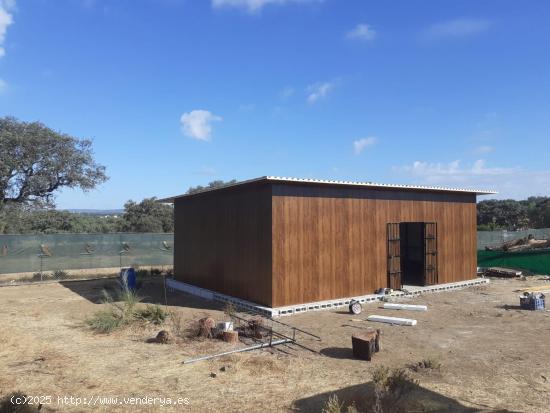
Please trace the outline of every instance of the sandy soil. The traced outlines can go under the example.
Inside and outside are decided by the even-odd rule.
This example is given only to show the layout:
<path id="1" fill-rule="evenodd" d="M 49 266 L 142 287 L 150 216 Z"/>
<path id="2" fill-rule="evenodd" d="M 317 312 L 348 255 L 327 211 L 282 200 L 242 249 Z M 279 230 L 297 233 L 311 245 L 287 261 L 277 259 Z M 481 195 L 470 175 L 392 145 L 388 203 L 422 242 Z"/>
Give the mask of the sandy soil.
<path id="1" fill-rule="evenodd" d="M 146 343 L 162 328 L 171 330 L 170 321 L 161 327 L 140 324 L 109 334 L 96 334 L 86 327 L 84 320 L 104 305 L 100 299 L 103 287 L 112 287 L 113 280 L 74 281 L 55 284 L 0 287 L 0 396 L 18 390 L 33 396 L 52 396 L 52 402 L 41 411 L 158 411 L 160 406 L 77 406 L 58 403 L 58 396 L 91 397 L 181 397 L 189 399 L 189 404 L 164 410 L 198 412 L 254 412 L 277 411 L 319 412 L 330 395 L 337 393 L 341 400 L 357 400 L 359 406 L 372 389 L 370 382 L 373 369 L 381 365 L 404 368 L 428 357 L 436 358 L 443 363 L 441 369 L 409 373 L 418 383 L 412 395 L 419 411 L 486 412 L 550 412 L 550 311 L 529 312 L 518 309 L 517 289 L 537 285 L 550 286 L 550 282 L 526 280 L 493 280 L 489 286 L 422 296 L 406 302 L 429 305 L 427 313 L 407 313 L 419 320 L 416 327 L 392 326 L 365 322 L 366 316 L 373 313 L 406 316 L 403 312 L 382 310 L 377 303 L 366 306 L 361 316 L 352 316 L 344 311 L 306 313 L 281 320 L 319 335 L 321 342 L 298 334 L 299 341 L 319 353 L 314 353 L 294 346 L 239 354 L 187 365 L 180 364 L 187 358 L 233 349 L 234 345 L 216 341 L 182 340 L 166 345 Z M 185 323 L 209 315 L 219 321 L 225 318 L 217 305 L 180 293 L 168 293 L 168 303 Z M 368 327 L 382 328 L 382 351 L 370 362 L 352 359 L 350 335 Z M 160 280 L 150 280 L 142 291 L 146 302 L 164 302 L 164 292 Z"/>

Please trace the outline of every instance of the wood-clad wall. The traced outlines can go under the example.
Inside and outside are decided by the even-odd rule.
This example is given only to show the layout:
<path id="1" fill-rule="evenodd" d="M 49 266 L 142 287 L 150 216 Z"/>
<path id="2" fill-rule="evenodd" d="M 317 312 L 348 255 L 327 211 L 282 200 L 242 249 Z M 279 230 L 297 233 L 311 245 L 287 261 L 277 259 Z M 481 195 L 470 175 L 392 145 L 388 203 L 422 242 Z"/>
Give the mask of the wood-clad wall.
<path id="1" fill-rule="evenodd" d="M 275 184 L 272 190 L 272 225 L 273 307 L 368 294 L 378 288 L 387 286 L 387 243 L 386 224 L 392 222 L 437 222 L 439 283 L 451 282 L 476 278 L 476 213 L 475 194 L 446 193 L 377 189 L 354 187 L 333 187 L 295 184 Z"/>
<path id="2" fill-rule="evenodd" d="M 174 271 L 176 279 L 198 286 L 265 305 L 271 306 L 271 267 L 271 187 L 264 183 L 224 189 L 182 198 L 175 198 L 175 236 Z"/>

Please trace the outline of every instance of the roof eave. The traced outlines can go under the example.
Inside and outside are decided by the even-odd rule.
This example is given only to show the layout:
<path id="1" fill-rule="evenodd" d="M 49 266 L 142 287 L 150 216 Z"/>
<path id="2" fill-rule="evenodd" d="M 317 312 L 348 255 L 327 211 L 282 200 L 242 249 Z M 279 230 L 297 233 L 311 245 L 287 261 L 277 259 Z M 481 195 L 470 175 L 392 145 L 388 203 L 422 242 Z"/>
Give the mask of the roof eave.
<path id="1" fill-rule="evenodd" d="M 286 183 L 297 183 L 327 185 L 349 186 L 379 189 L 409 190 L 454 193 L 468 193 L 478 195 L 491 195 L 498 194 L 498 191 L 488 190 L 482 190 L 463 188 L 457 188 L 433 186 L 412 185 L 390 184 L 385 184 L 369 182 L 338 181 L 330 180 L 322 180 L 302 178 L 279 177 L 273 176 L 264 176 L 260 177 L 238 182 L 215 188 L 206 188 L 200 191 L 195 192 L 191 194 L 183 194 L 159 199 L 155 202 L 162 203 L 174 203 L 176 198 L 190 197 L 205 193 L 258 182 L 264 181 Z"/>

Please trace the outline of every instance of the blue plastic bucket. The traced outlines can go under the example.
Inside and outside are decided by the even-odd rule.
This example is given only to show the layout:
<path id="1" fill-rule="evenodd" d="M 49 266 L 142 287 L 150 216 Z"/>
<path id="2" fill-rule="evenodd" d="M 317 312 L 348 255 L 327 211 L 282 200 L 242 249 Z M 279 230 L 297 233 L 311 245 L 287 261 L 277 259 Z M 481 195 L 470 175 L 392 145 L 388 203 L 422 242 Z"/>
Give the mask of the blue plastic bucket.
<path id="1" fill-rule="evenodd" d="M 135 290 L 136 288 L 136 278 L 135 269 L 132 267 L 125 267 L 121 268 L 120 277 L 120 279 L 122 286 L 131 290 Z"/>

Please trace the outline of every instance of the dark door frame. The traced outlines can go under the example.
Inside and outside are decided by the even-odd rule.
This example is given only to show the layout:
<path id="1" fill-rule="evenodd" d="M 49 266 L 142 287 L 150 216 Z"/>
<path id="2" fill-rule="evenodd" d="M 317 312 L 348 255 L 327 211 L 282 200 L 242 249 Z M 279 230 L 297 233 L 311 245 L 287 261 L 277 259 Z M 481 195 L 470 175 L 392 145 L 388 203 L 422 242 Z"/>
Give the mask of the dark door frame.
<path id="1" fill-rule="evenodd" d="M 396 289 L 401 289 L 402 287 L 401 245 L 400 247 L 401 237 L 400 224 L 410 222 L 417 222 L 422 223 L 423 235 L 424 260 L 423 283 L 424 286 L 438 284 L 439 280 L 438 273 L 438 251 L 437 222 L 409 221 L 397 222 L 387 223 L 387 284 L 389 288 Z"/>

